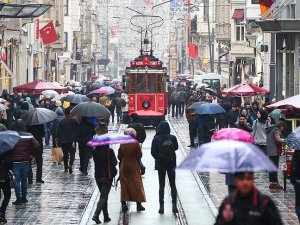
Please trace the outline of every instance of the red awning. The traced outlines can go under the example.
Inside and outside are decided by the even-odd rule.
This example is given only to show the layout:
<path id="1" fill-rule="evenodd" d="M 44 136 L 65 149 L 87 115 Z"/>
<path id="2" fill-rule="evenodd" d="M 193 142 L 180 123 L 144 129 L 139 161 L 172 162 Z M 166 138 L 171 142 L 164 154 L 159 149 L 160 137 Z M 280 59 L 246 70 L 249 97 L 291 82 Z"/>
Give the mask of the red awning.
<path id="1" fill-rule="evenodd" d="M 54 90 L 58 92 L 59 94 L 64 93 L 68 93 L 68 92 L 67 88 L 57 86 L 51 83 L 44 80 L 35 80 L 35 81 L 18 86 L 13 88 L 13 92 L 15 93 L 16 92 L 21 93 L 23 92 L 28 93 L 39 94 L 43 91 L 48 90 Z"/>
<path id="2" fill-rule="evenodd" d="M 243 20 L 244 18 L 244 9 L 235 9 L 233 14 L 232 19 L 237 20 Z"/>
<path id="3" fill-rule="evenodd" d="M 267 90 L 259 87 L 252 84 L 239 84 L 235 86 L 222 91 L 222 94 L 226 96 L 243 97 L 254 96 L 262 94 L 267 94 L 271 93 Z"/>

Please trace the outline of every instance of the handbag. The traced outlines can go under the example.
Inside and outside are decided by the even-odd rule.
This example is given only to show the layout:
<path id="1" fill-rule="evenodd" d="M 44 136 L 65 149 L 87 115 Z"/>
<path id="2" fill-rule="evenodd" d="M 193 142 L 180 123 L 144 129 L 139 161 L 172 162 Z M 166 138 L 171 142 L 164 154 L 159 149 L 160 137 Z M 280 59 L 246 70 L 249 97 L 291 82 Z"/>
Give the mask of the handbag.
<path id="1" fill-rule="evenodd" d="M 140 159 L 139 165 L 140 167 L 141 175 L 144 175 L 145 173 L 146 168 L 143 164 L 141 160 Z"/>
<path id="2" fill-rule="evenodd" d="M 61 147 L 58 147 L 58 145 L 56 141 L 55 147 L 52 148 L 52 159 L 53 163 L 61 163 L 63 160 L 63 152 Z"/>
<path id="3" fill-rule="evenodd" d="M 16 187 L 16 182 L 15 177 L 11 171 L 9 171 L 8 176 L 9 174 L 10 188 L 13 189 Z"/>

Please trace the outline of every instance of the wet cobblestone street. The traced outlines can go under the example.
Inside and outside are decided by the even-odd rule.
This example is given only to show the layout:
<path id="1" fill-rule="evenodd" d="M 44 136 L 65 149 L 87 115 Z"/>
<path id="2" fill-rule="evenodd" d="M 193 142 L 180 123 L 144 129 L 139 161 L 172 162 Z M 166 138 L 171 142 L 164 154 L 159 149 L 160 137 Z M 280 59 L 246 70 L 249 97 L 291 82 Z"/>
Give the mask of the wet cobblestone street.
<path id="1" fill-rule="evenodd" d="M 7 224 L 22 225 L 31 225 L 43 224 L 47 225 L 54 224 L 79 224 L 83 214 L 95 187 L 94 177 L 94 170 L 93 163 L 90 164 L 87 176 L 81 174 L 79 170 L 79 162 L 78 149 L 77 151 L 72 174 L 65 173 L 63 164 L 57 165 L 53 164 L 51 160 L 51 147 L 44 148 L 44 152 L 43 156 L 44 160 L 43 171 L 43 176 L 44 184 L 36 184 L 34 179 L 33 185 L 29 185 L 27 198 L 29 202 L 25 205 L 21 206 L 15 206 L 11 204 L 15 199 L 15 193 L 12 188 L 12 197 L 8 206 L 6 215 L 8 222 Z M 109 129 L 113 132 L 118 132 L 118 126 L 110 126 Z M 35 172 L 37 168 L 33 167 L 33 172 Z"/>
<path id="2" fill-rule="evenodd" d="M 269 190 L 269 181 L 268 174 L 264 173 L 262 174 L 256 174 L 255 182 L 258 189 L 272 198 L 276 203 L 280 211 L 283 220 L 285 224 L 290 225 L 294 225 L 299 224 L 295 212 L 294 208 L 295 202 L 295 197 L 293 187 L 291 183 L 287 180 L 287 191 L 285 192 L 282 190 Z M 221 174 L 213 173 L 200 173 L 199 176 L 216 207 L 218 208 L 223 200 L 227 195 L 227 187 L 225 184 L 225 176 Z M 189 143 L 189 139 L 188 124 L 185 118 L 175 118 L 169 117 L 170 124 L 172 125 L 178 136 L 186 152 L 188 153 L 192 150 L 188 147 Z M 283 185 L 282 175 L 280 172 L 279 182 Z"/>

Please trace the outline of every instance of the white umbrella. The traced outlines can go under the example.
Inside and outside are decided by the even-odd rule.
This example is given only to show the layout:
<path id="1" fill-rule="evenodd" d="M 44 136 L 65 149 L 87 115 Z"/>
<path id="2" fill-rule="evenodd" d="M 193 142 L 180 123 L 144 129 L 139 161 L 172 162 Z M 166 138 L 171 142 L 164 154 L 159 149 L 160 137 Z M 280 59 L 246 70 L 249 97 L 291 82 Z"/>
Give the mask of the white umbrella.
<path id="1" fill-rule="evenodd" d="M 61 97 L 56 91 L 52 90 L 46 90 L 41 93 L 47 98 L 50 98 L 61 99 Z"/>

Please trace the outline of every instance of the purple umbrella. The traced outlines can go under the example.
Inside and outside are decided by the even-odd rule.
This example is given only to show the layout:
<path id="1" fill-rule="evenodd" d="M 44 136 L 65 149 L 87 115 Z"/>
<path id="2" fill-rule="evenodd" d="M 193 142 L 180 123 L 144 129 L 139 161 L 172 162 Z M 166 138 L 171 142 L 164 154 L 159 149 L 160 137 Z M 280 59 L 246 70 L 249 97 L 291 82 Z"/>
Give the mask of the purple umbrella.
<path id="1" fill-rule="evenodd" d="M 123 144 L 138 143 L 138 141 L 129 135 L 118 134 L 114 133 L 109 133 L 102 135 L 98 135 L 94 136 L 94 138 L 87 143 L 87 145 L 92 147 L 103 146 L 113 144 Z"/>
<path id="2" fill-rule="evenodd" d="M 201 145 L 199 148 L 194 151 L 180 164 L 178 168 L 200 172 L 216 172 L 225 173 L 248 172 L 274 172 L 278 170 L 276 167 L 269 159 L 259 148 L 252 144 L 237 141 L 229 140 L 223 140 Z"/>

